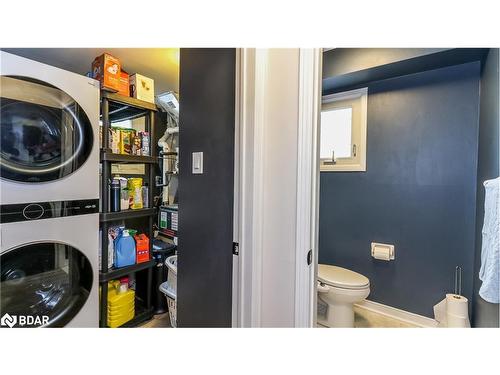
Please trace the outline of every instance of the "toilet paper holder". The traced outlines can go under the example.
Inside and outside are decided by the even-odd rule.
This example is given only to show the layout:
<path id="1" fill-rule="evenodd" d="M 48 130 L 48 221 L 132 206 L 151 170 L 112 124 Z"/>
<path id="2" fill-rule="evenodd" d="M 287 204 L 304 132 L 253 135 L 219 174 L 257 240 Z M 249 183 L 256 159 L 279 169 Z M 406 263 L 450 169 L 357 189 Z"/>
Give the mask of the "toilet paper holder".
<path id="1" fill-rule="evenodd" d="M 372 242 L 371 245 L 371 256 L 376 259 L 386 261 L 395 260 L 395 249 L 394 245 L 388 244 L 378 243 Z"/>

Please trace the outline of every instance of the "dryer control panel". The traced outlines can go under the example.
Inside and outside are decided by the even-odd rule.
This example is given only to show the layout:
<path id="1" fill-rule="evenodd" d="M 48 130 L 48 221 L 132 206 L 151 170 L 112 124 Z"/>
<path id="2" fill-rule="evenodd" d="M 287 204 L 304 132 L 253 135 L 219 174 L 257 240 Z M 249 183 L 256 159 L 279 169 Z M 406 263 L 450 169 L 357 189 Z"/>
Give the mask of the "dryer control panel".
<path id="1" fill-rule="evenodd" d="M 88 200 L 76 200 L 66 201 L 44 202 L 39 202 L 16 204 L 0 205 L 0 223 L 5 223 L 27 221 L 81 215 L 99 213 L 99 199 L 90 199 Z"/>

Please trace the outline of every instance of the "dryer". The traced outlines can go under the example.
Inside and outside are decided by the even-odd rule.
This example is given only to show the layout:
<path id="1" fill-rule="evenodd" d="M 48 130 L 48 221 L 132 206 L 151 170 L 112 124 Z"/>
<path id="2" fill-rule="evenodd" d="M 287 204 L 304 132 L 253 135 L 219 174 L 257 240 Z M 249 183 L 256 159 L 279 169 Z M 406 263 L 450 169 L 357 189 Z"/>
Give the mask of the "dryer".
<path id="1" fill-rule="evenodd" d="M 13 204 L 40 201 L 45 202 L 99 198 L 99 82 L 90 78 L 4 52 L 0 52 L 0 84 L 1 106 L 0 110 L 1 142 L 0 174 L 1 180 L 1 204 Z"/>
<path id="2" fill-rule="evenodd" d="M 98 327 L 99 306 L 98 297 L 98 214 L 98 199 L 2 205 L 0 231 L 1 246 L 0 255 L 0 312 L 2 329 L 8 324 L 17 327 Z"/>

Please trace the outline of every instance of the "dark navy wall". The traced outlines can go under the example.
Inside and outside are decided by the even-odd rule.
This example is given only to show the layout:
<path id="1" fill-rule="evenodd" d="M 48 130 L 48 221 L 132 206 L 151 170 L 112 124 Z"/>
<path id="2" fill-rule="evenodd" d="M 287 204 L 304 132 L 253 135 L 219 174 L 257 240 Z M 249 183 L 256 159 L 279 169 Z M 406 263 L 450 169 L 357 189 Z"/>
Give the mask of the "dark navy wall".
<path id="1" fill-rule="evenodd" d="M 177 303 L 177 323 L 179 327 L 231 327 L 232 320 L 233 212 L 234 178 L 234 155 L 236 50 L 228 48 L 180 48 L 180 114 L 179 125 L 180 171 L 178 192 L 179 196 L 179 225 Z M 203 159 L 203 174 L 192 174 L 192 152 L 204 152 Z"/>
<path id="2" fill-rule="evenodd" d="M 383 80 L 441 68 L 483 60 L 488 52 L 489 48 L 456 48 L 452 49 L 434 48 L 336 48 L 323 53 L 323 93 L 326 94 L 353 89 L 367 82 Z"/>
<path id="3" fill-rule="evenodd" d="M 477 195 L 476 244 L 476 251 L 474 275 L 474 290 L 472 324 L 476 327 L 499 327 L 499 304 L 488 303 L 481 298 L 478 293 L 481 283 L 478 277 L 481 261 L 482 228 L 484 220 L 484 207 L 485 193 L 483 182 L 488 179 L 499 177 L 499 104 L 500 100 L 499 89 L 500 80 L 499 73 L 499 49 L 491 49 L 487 57 L 482 71 L 480 89 L 480 105 L 479 140 Z"/>
<path id="4" fill-rule="evenodd" d="M 367 172 L 322 172 L 320 179 L 320 210 L 319 263 L 335 264 L 365 274 L 371 281 L 370 300 L 431 317 L 433 313 L 432 307 L 448 292 L 453 291 L 455 265 L 463 266 L 463 295 L 472 297 L 475 236 L 477 150 L 478 145 L 479 61 L 368 84 Z M 381 242 L 395 245 L 396 261 L 387 262 L 374 260 L 370 255 L 370 242 Z"/>

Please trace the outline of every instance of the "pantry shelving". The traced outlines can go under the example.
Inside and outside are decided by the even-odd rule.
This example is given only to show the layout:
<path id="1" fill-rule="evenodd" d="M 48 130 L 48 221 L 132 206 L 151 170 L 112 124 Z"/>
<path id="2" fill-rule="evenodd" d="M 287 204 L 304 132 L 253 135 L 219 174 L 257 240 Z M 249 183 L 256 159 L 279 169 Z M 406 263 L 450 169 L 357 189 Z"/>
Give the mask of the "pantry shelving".
<path id="1" fill-rule="evenodd" d="M 149 156 L 129 155 L 116 154 L 111 152 L 101 152 L 101 161 L 110 161 L 114 163 L 134 163 L 149 164 L 153 164 L 157 162 L 157 158 Z"/>
<path id="2" fill-rule="evenodd" d="M 142 208 L 144 209 L 131 210 L 115 212 L 108 212 L 100 213 L 100 222 L 108 222 L 136 218 L 152 216 L 156 216 L 156 209 L 152 208 Z"/>
<path id="3" fill-rule="evenodd" d="M 156 107 L 155 104 L 147 102 L 137 99 L 106 91 L 101 91 L 101 99 L 108 101 L 108 115 L 111 122 L 116 122 L 138 118 L 147 115 L 151 111 L 156 111 Z"/>
<path id="4" fill-rule="evenodd" d="M 107 271 L 109 272 L 104 273 L 100 272 L 99 278 L 101 283 L 122 277 L 132 273 L 147 269 L 152 267 L 156 264 L 155 260 L 149 260 L 148 262 L 140 263 L 129 266 L 116 269 L 111 269 Z"/>
<path id="5" fill-rule="evenodd" d="M 131 97 L 122 95 L 117 93 L 103 90 L 101 93 L 101 98 L 105 98 L 109 100 L 112 106 L 120 108 L 124 106 L 132 107 L 141 110 L 145 110 L 156 111 L 157 109 L 155 104 Z"/>
<path id="6" fill-rule="evenodd" d="M 144 130 L 149 133 L 150 145 L 150 155 L 154 154 L 152 144 L 154 137 L 154 117 L 156 108 L 154 104 L 118 94 L 105 91 L 101 91 L 101 105 L 102 139 L 100 156 L 101 166 L 101 211 L 100 215 L 101 245 L 101 269 L 99 274 L 100 294 L 100 327 L 107 327 L 108 295 L 108 282 L 129 275 L 134 275 L 137 283 L 145 283 L 145 285 L 137 285 L 135 301 L 135 315 L 133 319 L 123 324 L 122 327 L 134 327 L 143 322 L 152 318 L 153 312 L 151 295 L 153 267 L 157 264 L 153 259 L 126 267 L 116 269 L 112 268 L 108 269 L 108 229 L 114 224 L 122 224 L 127 225 L 127 221 L 132 220 L 134 224 L 142 227 L 144 232 L 149 239 L 149 248 L 151 254 L 153 235 L 153 225 L 156 215 L 156 210 L 153 206 L 153 196 L 152 191 L 148 196 L 147 208 L 110 212 L 109 205 L 108 184 L 112 177 L 112 166 L 118 164 L 144 164 L 144 174 L 145 180 L 152 189 L 155 185 L 155 164 L 158 160 L 152 156 L 117 154 L 112 152 L 109 146 L 109 134 L 112 123 L 144 117 Z M 139 288 L 142 292 L 142 296 L 138 295 Z"/>
<path id="7" fill-rule="evenodd" d="M 153 314 L 154 307 L 153 309 L 152 305 L 150 308 L 146 307 L 143 301 L 139 299 L 137 300 L 136 301 L 136 312 L 135 317 L 131 320 L 123 324 L 120 328 L 130 328 L 137 327 L 137 326 L 145 321 L 149 320 Z"/>

